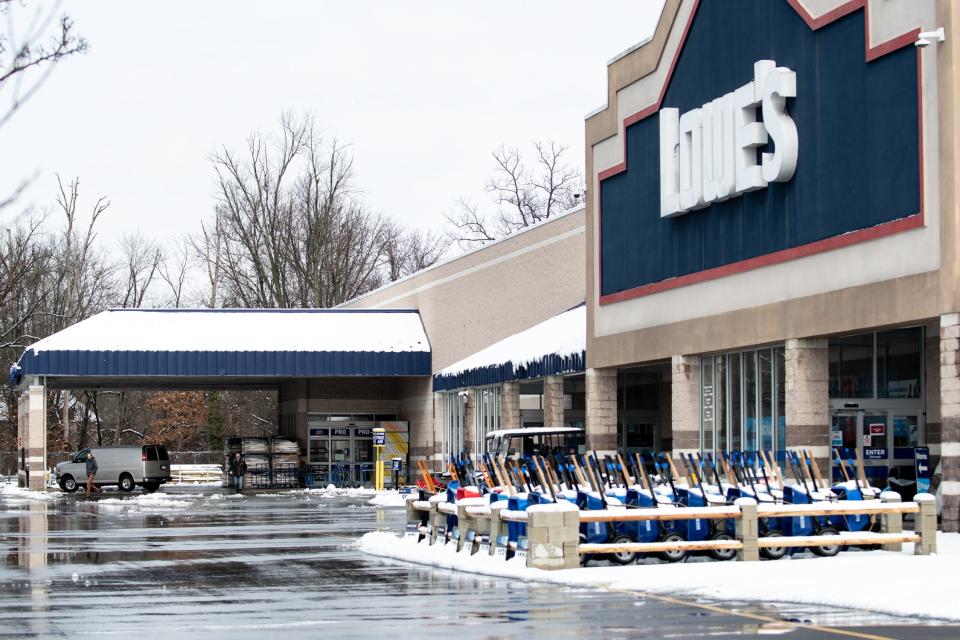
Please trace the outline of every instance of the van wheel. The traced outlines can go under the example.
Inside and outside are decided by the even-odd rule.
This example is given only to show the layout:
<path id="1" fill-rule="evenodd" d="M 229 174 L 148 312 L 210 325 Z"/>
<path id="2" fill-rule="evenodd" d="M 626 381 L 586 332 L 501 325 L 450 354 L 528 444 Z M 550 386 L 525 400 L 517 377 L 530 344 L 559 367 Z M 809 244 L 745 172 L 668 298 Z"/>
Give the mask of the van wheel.
<path id="1" fill-rule="evenodd" d="M 142 485 L 144 490 L 150 493 L 157 491 L 159 489 L 160 483 L 156 482 L 146 482 Z"/>
<path id="2" fill-rule="evenodd" d="M 77 482 L 72 475 L 66 475 L 61 478 L 60 482 L 60 486 L 62 490 L 66 492 L 71 493 L 75 492 L 78 488 Z"/>
<path id="3" fill-rule="evenodd" d="M 127 473 L 122 473 L 119 479 L 119 488 L 125 492 L 130 492 L 134 489 L 135 485 L 133 477 Z"/>

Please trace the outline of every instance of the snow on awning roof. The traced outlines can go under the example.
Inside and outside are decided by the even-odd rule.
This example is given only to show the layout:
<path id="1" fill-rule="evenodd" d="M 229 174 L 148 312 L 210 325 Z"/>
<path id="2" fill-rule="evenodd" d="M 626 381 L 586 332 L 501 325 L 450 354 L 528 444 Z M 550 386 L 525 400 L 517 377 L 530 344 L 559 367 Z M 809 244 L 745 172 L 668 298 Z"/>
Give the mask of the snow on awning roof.
<path id="1" fill-rule="evenodd" d="M 431 375 L 431 348 L 417 310 L 201 309 L 158 309 L 154 310 L 110 309 L 28 346 L 18 362 L 21 375 L 122 377 L 127 376 L 263 376 L 295 377 L 365 375 Z"/>
<path id="2" fill-rule="evenodd" d="M 491 384 L 507 381 L 536 378 L 551 375 L 581 371 L 585 369 L 586 325 L 585 306 L 581 305 L 504 339 L 436 373 L 433 379 L 433 390 L 439 391 Z"/>

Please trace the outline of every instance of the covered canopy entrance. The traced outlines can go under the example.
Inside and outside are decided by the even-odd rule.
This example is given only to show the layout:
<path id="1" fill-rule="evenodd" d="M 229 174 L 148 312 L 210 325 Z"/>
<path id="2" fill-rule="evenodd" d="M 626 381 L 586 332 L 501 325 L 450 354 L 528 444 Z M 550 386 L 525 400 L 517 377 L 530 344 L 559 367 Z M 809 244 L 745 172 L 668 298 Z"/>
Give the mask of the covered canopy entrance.
<path id="1" fill-rule="evenodd" d="M 417 310 L 301 310 L 191 309 L 151 310 L 113 309 L 92 317 L 29 346 L 10 371 L 11 385 L 19 395 L 18 444 L 21 476 L 29 479 L 30 489 L 43 489 L 47 445 L 46 410 L 47 388 L 180 389 L 278 388 L 297 379 L 389 379 L 431 376 L 431 349 Z"/>

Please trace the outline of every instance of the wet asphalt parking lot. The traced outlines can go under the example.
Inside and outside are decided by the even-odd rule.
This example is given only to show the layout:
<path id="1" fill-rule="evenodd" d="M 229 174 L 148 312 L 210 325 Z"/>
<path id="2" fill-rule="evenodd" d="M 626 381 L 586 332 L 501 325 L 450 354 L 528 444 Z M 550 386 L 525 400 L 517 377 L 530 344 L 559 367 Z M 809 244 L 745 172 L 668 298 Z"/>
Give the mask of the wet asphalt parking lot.
<path id="1" fill-rule="evenodd" d="M 100 497 L 55 494 L 48 500 L 0 494 L 0 637 L 167 638 L 366 638 L 377 637 L 460 640 L 479 638 L 723 638 L 773 634 L 788 638 L 960 638 L 960 627 L 934 621 L 804 605 L 698 602 L 632 593 L 567 588 L 455 573 L 369 557 L 352 546 L 364 532 L 382 528 L 402 531 L 404 510 L 367 506 L 368 497 L 304 491 L 236 497 L 217 487 L 166 487 L 156 495 L 107 491 Z"/>

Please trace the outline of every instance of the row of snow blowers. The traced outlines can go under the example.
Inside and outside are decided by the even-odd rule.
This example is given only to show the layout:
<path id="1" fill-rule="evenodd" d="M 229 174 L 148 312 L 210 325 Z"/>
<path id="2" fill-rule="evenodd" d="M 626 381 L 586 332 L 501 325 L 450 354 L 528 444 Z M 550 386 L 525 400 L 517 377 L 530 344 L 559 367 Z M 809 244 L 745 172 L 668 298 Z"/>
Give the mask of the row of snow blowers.
<path id="1" fill-rule="evenodd" d="M 508 510 L 525 511 L 529 505 L 568 501 L 577 505 L 581 511 L 606 510 L 613 512 L 639 508 L 674 510 L 686 508 L 731 505 L 740 497 L 751 497 L 759 503 L 804 504 L 845 500 L 877 500 L 879 491 L 868 484 L 859 455 L 834 449 L 833 454 L 844 480 L 833 484 L 821 474 L 817 461 L 805 450 L 780 452 L 777 457 L 764 451 L 701 452 L 671 455 L 666 453 L 560 454 L 497 458 L 486 453 L 474 460 L 469 454 L 451 456 L 448 466 L 449 481 L 444 485 L 422 464 L 420 486 L 421 499 L 444 494 L 448 503 L 472 498 L 472 504 L 508 501 Z M 721 540 L 734 540 L 735 520 L 710 519 L 692 516 L 684 519 L 660 519 L 580 523 L 580 543 L 605 544 Z M 863 531 L 871 527 L 871 517 L 864 515 L 828 515 L 822 516 L 760 517 L 760 537 L 827 535 Z M 509 522 L 502 540 L 481 540 L 481 545 L 494 544 L 499 555 L 510 558 L 527 550 L 525 523 Z M 677 549 L 650 554 L 670 563 L 684 560 L 691 553 L 701 553 L 717 560 L 731 560 L 737 553 L 731 549 L 715 549 L 693 552 Z M 644 555 L 634 552 L 619 552 L 593 556 L 583 555 L 580 561 L 605 560 L 618 564 L 631 564 Z M 803 549 L 765 546 L 760 552 L 765 559 L 777 559 Z M 451 539 L 459 535 L 456 515 L 448 515 L 445 529 L 436 533 Z M 810 547 L 812 553 L 826 557 L 838 554 L 841 543 Z M 783 470 L 789 470 L 793 481 L 785 480 Z"/>

